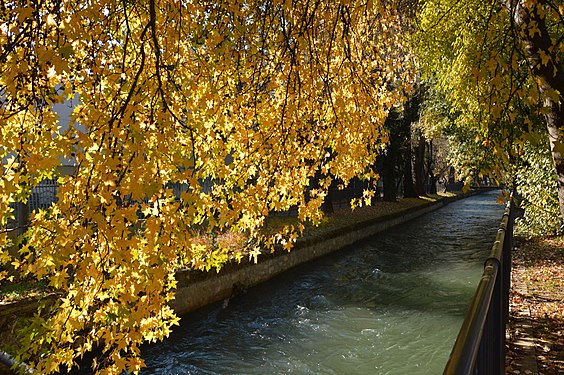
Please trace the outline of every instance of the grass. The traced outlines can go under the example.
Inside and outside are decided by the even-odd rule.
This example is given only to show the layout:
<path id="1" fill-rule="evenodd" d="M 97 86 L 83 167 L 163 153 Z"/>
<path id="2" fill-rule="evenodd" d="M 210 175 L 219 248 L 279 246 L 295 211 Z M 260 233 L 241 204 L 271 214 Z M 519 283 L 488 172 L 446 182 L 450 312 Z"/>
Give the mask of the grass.
<path id="1" fill-rule="evenodd" d="M 4 302 L 4 303 L 29 299 L 37 298 L 45 295 L 48 291 L 46 283 L 42 281 L 28 280 L 16 281 L 18 282 L 0 284 L 0 302 Z"/>
<path id="2" fill-rule="evenodd" d="M 310 223 L 305 225 L 303 236 L 312 236 L 319 235 L 332 230 L 350 225 L 359 222 L 374 219 L 405 210 L 431 202 L 437 201 L 446 197 L 453 197 L 457 194 L 449 192 L 430 195 L 425 197 L 400 199 L 396 202 L 390 202 L 378 201 L 369 206 L 358 207 L 352 210 L 347 203 L 338 205 L 333 213 L 326 214 L 318 225 L 314 225 Z M 279 217 L 276 216 L 268 218 L 266 227 L 268 232 L 274 233 L 280 230 L 286 225 L 292 225 L 296 226 L 299 224 L 297 218 L 293 217 Z"/>

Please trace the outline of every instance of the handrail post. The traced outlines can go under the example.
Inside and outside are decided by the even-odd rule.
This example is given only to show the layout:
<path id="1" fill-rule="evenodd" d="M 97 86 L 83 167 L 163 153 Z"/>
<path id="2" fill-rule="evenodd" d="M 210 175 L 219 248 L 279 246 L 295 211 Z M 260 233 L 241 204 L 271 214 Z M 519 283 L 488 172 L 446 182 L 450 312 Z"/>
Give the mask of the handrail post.
<path id="1" fill-rule="evenodd" d="M 507 324 L 509 319 L 509 294 L 511 286 L 512 253 L 513 245 L 513 237 L 515 217 L 514 203 L 512 199 L 510 206 L 507 228 L 506 229 L 506 235 L 504 239 L 503 250 L 503 259 L 504 271 L 503 275 L 504 279 L 504 293 L 503 297 L 504 303 L 503 309 L 504 313 L 504 324 Z"/>

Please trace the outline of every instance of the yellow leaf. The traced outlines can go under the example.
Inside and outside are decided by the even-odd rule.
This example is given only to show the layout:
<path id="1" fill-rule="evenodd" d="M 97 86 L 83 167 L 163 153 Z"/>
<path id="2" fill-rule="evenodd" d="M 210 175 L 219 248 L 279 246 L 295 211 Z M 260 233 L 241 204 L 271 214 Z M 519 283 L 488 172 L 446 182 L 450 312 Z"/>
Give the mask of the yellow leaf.
<path id="1" fill-rule="evenodd" d="M 550 56 L 549 55 L 545 53 L 545 51 L 539 49 L 539 55 L 541 59 L 541 64 L 546 66 L 550 60 Z"/>

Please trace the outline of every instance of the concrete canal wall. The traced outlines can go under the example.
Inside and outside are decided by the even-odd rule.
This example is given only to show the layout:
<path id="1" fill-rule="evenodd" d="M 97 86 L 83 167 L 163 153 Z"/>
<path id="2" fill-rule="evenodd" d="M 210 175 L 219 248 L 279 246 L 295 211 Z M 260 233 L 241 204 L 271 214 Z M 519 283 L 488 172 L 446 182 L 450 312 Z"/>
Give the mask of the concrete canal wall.
<path id="1" fill-rule="evenodd" d="M 248 263 L 227 267 L 219 272 L 185 271 L 177 273 L 178 286 L 175 300 L 170 304 L 179 315 L 185 314 L 213 303 L 226 299 L 239 290 L 243 290 L 266 281 L 283 272 L 297 266 L 342 249 L 394 226 L 408 221 L 439 208 L 453 201 L 484 191 L 479 189 L 460 196 L 444 198 L 438 201 L 426 203 L 400 212 L 339 228 L 319 236 L 306 237 L 299 239 L 291 251 L 273 255 L 259 256 L 258 264 Z"/>

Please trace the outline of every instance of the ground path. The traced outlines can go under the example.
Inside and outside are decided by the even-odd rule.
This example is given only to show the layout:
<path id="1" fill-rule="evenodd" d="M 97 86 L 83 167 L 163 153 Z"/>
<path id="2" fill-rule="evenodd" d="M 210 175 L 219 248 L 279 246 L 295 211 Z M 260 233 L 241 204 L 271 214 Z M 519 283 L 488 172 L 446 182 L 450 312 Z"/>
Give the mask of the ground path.
<path id="1" fill-rule="evenodd" d="M 564 237 L 527 240 L 516 239 L 513 257 L 513 265 L 510 322 L 508 332 L 508 346 L 506 374 L 536 374 L 553 375 L 564 374 Z"/>

